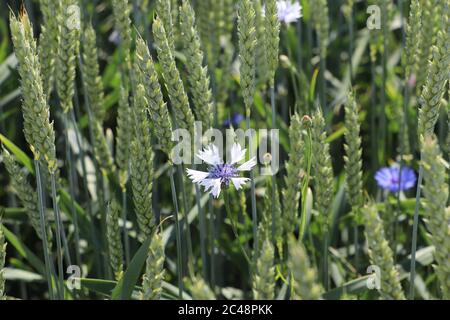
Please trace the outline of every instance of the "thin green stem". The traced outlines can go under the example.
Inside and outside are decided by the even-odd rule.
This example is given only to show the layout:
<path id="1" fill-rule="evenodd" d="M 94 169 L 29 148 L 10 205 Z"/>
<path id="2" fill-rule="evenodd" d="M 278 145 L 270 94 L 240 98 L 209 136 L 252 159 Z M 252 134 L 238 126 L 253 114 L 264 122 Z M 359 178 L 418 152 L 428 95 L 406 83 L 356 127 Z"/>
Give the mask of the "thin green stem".
<path id="1" fill-rule="evenodd" d="M 276 225 L 277 221 L 275 212 L 276 194 L 276 173 L 272 171 L 271 179 L 272 185 L 271 192 L 272 190 L 271 199 L 272 201 L 271 205 L 272 217 L 272 235 L 275 235 Z M 272 116 L 272 129 L 276 129 L 276 114 L 275 97 L 275 93 L 274 86 L 271 86 L 270 91 L 271 102 Z M 275 238 L 274 237 L 273 241 L 275 242 Z M 271 141 L 272 144 L 275 141 Z M 271 164 L 271 169 L 272 167 L 272 162 Z M 273 161 L 273 156 L 272 159 Z"/>
<path id="2" fill-rule="evenodd" d="M 175 227 L 176 231 L 176 235 L 177 257 L 177 271 L 178 281 L 179 297 L 181 300 L 182 296 L 183 286 L 182 279 L 183 269 L 182 271 L 181 257 L 182 253 L 181 240 L 181 233 L 179 219 L 179 213 L 177 196 L 174 178 L 174 174 L 175 168 L 169 173 L 172 197 L 174 208 Z"/>
<path id="3" fill-rule="evenodd" d="M 34 160 L 34 164 L 36 176 L 37 185 L 38 201 L 38 206 L 40 218 L 40 228 L 42 236 L 42 242 L 44 254 L 45 269 L 48 286 L 49 296 L 51 300 L 55 300 L 52 283 L 52 266 L 51 268 L 52 261 L 50 257 L 50 251 L 48 245 L 48 240 L 46 230 L 46 226 L 44 200 L 44 190 L 42 182 L 40 169 L 40 165 L 38 160 Z"/>
<path id="4" fill-rule="evenodd" d="M 207 250 L 206 246 L 207 242 L 206 235 L 206 220 L 205 213 L 202 207 L 201 208 L 200 195 L 200 190 L 199 186 L 195 183 L 196 203 L 198 209 L 199 219 L 200 240 L 201 252 L 202 265 L 202 269 L 203 279 L 207 279 L 208 270 L 207 265 L 207 259 L 206 250 Z"/>
<path id="5" fill-rule="evenodd" d="M 256 205 L 256 199 L 255 188 L 254 175 L 253 170 L 250 171 L 251 191 L 251 195 L 252 217 L 253 232 L 254 250 L 254 257 L 256 257 L 258 252 L 258 244 L 257 227 L 258 223 Z M 247 126 L 247 130 L 249 133 L 249 152 L 251 158 L 252 156 L 252 144 L 253 136 L 250 131 L 250 116 L 251 115 L 247 114 L 246 121 Z"/>
<path id="6" fill-rule="evenodd" d="M 70 194 L 71 198 L 71 210 L 72 218 L 74 226 L 75 248 L 75 253 L 76 261 L 77 265 L 81 265 L 80 249 L 79 245 L 80 241 L 78 219 L 78 215 L 75 206 L 75 175 L 71 149 L 70 148 L 68 133 L 69 128 L 68 123 L 68 114 L 64 112 L 63 118 L 64 116 L 64 124 L 65 128 L 64 133 L 65 133 L 66 155 L 66 160 L 68 161 L 69 189 Z"/>
<path id="7" fill-rule="evenodd" d="M 240 238 L 237 230 L 237 226 L 233 216 L 232 215 L 230 208 L 229 199 L 229 195 L 227 191 L 228 190 L 224 190 L 224 200 L 225 204 L 226 212 L 231 223 L 230 224 L 235 237 L 238 242 L 240 248 L 248 264 L 251 265 L 252 263 L 247 253 L 240 240 Z"/>
<path id="8" fill-rule="evenodd" d="M 182 196 L 183 206 L 183 218 L 184 222 L 182 226 L 185 230 L 182 229 L 185 233 L 187 245 L 187 261 L 188 271 L 192 277 L 194 275 L 193 258 L 194 260 L 192 244 L 192 240 L 190 226 L 188 215 L 189 211 L 187 201 L 187 195 L 184 184 L 184 178 L 182 164 L 177 166 L 178 171 L 180 186 Z"/>
<path id="9" fill-rule="evenodd" d="M 212 196 L 210 195 L 208 200 L 209 212 L 209 224 L 210 238 L 209 236 L 210 242 L 210 281 L 211 287 L 215 291 L 216 278 L 215 253 L 215 238 L 216 240 L 215 233 L 214 212 L 214 210 Z"/>
<path id="10" fill-rule="evenodd" d="M 127 223 L 127 197 L 126 188 L 122 189 L 122 213 L 123 229 L 122 227 L 123 233 L 124 244 L 125 258 L 126 264 L 129 265 L 130 261 L 130 243 L 128 234 Z"/>
<path id="11" fill-rule="evenodd" d="M 59 299 L 62 300 L 64 299 L 64 276 L 63 261 L 62 242 L 61 237 L 62 239 L 62 226 L 61 217 L 58 204 L 57 202 L 55 174 L 54 176 L 53 172 L 50 176 L 51 180 L 52 197 L 53 205 L 53 209 L 55 217 L 56 229 L 56 237 L 57 248 L 56 255 L 58 271 L 58 277 L 59 281 L 58 284 L 60 289 L 59 294 Z"/>
<path id="12" fill-rule="evenodd" d="M 417 241 L 418 225 L 419 215 L 420 201 L 421 191 L 421 187 L 423 176 L 423 168 L 421 164 L 419 168 L 419 173 L 416 192 L 416 200 L 415 207 L 413 224 L 412 239 L 411 258 L 410 271 L 410 286 L 409 299 L 414 301 L 415 289 L 415 275 L 416 259 Z M 420 158 L 422 160 L 422 154 Z"/>

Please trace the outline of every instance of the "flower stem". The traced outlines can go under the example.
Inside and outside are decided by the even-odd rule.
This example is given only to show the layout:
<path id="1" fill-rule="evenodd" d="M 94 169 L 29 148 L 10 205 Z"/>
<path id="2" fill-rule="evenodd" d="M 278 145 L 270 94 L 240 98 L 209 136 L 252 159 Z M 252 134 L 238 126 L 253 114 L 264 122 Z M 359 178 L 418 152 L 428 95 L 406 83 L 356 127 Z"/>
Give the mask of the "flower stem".
<path id="1" fill-rule="evenodd" d="M 199 186 L 195 183 L 196 203 L 198 209 L 199 219 L 200 240 L 201 252 L 202 265 L 202 269 L 203 279 L 207 279 L 207 266 L 206 245 L 207 241 L 206 236 L 206 222 L 205 213 L 202 207 L 201 208 L 200 197 L 200 191 Z"/>
<path id="2" fill-rule="evenodd" d="M 177 257 L 177 271 L 178 281 L 179 297 L 181 300 L 182 296 L 183 287 L 182 278 L 183 271 L 182 269 L 181 258 L 182 254 L 181 241 L 181 236 L 179 218 L 179 213 L 177 196 L 174 178 L 174 174 L 175 168 L 169 173 L 170 179 L 172 198 L 175 211 L 174 213 L 175 223 L 176 235 Z"/>
<path id="3" fill-rule="evenodd" d="M 194 271 L 193 262 L 193 257 L 192 240 L 188 214 L 189 213 L 187 201 L 187 196 L 184 184 L 184 178 L 182 164 L 177 166 L 179 176 L 179 180 L 182 197 L 183 205 L 183 213 L 184 211 L 183 217 L 184 223 L 182 223 L 182 231 L 185 231 L 186 240 L 187 244 L 187 263 L 188 271 L 192 277 Z"/>
<path id="4" fill-rule="evenodd" d="M 237 227 L 236 223 L 233 217 L 230 209 L 229 200 L 229 195 L 226 189 L 224 192 L 224 200 L 225 204 L 226 212 L 231 223 L 231 227 L 234 234 L 241 250 L 243 254 L 249 265 L 253 264 L 252 263 L 249 257 L 240 240 L 240 238 L 238 234 Z"/>
<path id="5" fill-rule="evenodd" d="M 216 278 L 215 271 L 216 273 L 215 260 L 215 238 L 216 240 L 215 233 L 214 212 L 214 210 L 212 197 L 210 194 L 208 202 L 209 210 L 209 215 L 210 247 L 210 282 L 211 288 L 215 291 Z"/>

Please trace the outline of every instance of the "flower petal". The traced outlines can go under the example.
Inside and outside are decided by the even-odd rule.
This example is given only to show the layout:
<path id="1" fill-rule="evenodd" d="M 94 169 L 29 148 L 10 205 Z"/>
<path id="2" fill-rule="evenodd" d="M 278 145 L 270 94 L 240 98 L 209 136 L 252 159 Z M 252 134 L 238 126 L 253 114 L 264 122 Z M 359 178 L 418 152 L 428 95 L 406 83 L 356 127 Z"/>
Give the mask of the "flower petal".
<path id="1" fill-rule="evenodd" d="M 218 148 L 213 144 L 210 144 L 197 154 L 197 157 L 206 163 L 210 165 L 216 165 L 222 163 L 219 152 Z"/>
<path id="2" fill-rule="evenodd" d="M 233 184 L 236 189 L 237 190 L 241 189 L 241 186 L 245 184 L 245 183 L 251 179 L 247 178 L 231 178 Z"/>
<path id="3" fill-rule="evenodd" d="M 205 192 L 209 192 L 208 191 L 216 198 L 218 198 L 220 194 L 221 188 L 221 179 L 219 178 L 215 179 L 206 179 L 201 182 L 201 185 L 205 187 Z"/>
<path id="4" fill-rule="evenodd" d="M 192 180 L 193 183 L 198 183 L 207 178 L 209 174 L 208 172 L 198 171 L 199 170 L 186 169 L 188 177 Z"/>
<path id="5" fill-rule="evenodd" d="M 231 158 L 231 160 L 230 164 L 234 164 L 239 162 L 245 158 L 246 149 L 244 148 L 243 150 L 241 147 L 238 143 L 234 143 L 231 148 L 230 154 Z"/>
<path id="6" fill-rule="evenodd" d="M 257 162 L 256 161 L 256 157 L 253 157 L 248 161 L 244 163 L 236 169 L 239 171 L 249 171 L 255 166 Z"/>

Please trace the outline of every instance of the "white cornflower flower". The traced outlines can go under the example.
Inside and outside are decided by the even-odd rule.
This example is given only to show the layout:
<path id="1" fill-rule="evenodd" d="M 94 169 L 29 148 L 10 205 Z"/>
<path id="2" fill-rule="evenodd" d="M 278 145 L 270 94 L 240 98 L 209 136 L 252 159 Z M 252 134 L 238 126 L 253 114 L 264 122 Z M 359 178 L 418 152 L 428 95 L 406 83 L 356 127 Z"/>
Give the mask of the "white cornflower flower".
<path id="1" fill-rule="evenodd" d="M 192 182 L 204 187 L 206 192 L 210 192 L 215 198 L 219 197 L 222 187 L 228 187 L 231 181 L 236 189 L 239 190 L 250 178 L 244 178 L 239 176 L 240 172 L 245 171 L 250 171 L 256 164 L 256 157 L 251 158 L 250 160 L 238 166 L 238 163 L 245 158 L 246 149 L 242 149 L 238 143 L 234 143 L 230 152 L 231 159 L 230 163 L 224 163 L 220 157 L 218 148 L 215 145 L 211 144 L 198 153 L 197 157 L 209 165 L 208 172 L 187 169 L 187 173 Z"/>
<path id="2" fill-rule="evenodd" d="M 291 0 L 279 0 L 281 1 L 277 1 L 277 10 L 278 20 L 283 23 L 288 24 L 295 22 L 300 18 L 302 17 L 302 8 L 299 2 L 297 1 L 293 3 L 292 2 Z M 262 15 L 265 16 L 265 8 L 263 8 L 262 11 Z"/>

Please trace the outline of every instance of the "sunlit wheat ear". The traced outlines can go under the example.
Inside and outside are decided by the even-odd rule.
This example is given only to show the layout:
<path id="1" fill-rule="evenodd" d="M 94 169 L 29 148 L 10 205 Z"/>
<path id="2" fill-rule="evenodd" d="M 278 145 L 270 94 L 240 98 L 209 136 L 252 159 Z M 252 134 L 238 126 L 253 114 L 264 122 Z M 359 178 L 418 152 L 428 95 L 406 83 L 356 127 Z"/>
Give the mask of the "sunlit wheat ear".
<path id="1" fill-rule="evenodd" d="M 60 99 L 61 106 L 64 112 L 68 112 L 73 106 L 72 101 L 74 94 L 74 90 L 76 71 L 77 59 L 79 48 L 79 42 L 80 30 L 76 26 L 71 24 L 72 14 L 70 7 L 74 6 L 78 4 L 78 0 L 62 0 L 60 9 L 56 15 L 59 27 L 58 34 L 58 46 L 56 62 L 56 86 L 58 95 Z"/>
<path id="2" fill-rule="evenodd" d="M 420 103 L 421 107 L 419 112 L 418 129 L 419 138 L 428 136 L 432 134 L 439 115 L 440 108 L 442 103 L 441 100 L 447 89 L 446 85 L 450 76 L 449 68 L 450 62 L 450 19 L 449 6 L 446 6 L 446 9 L 442 17 L 442 29 L 438 32 L 436 45 L 432 47 L 432 58 L 428 66 L 427 78 L 420 97 Z"/>
<path id="3" fill-rule="evenodd" d="M 143 289 L 141 297 L 144 300 L 159 300 L 161 296 L 162 288 L 162 282 L 163 282 L 165 273 L 164 268 L 164 263 L 165 257 L 163 240 L 160 232 L 155 232 L 151 241 L 148 251 L 146 262 L 146 266 L 145 273 L 143 277 L 142 285 Z"/>
<path id="4" fill-rule="evenodd" d="M 303 132 L 304 127 L 299 115 L 296 114 L 291 117 L 291 124 L 289 130 L 289 138 L 290 144 L 289 159 L 286 164 L 285 188 L 282 191 L 283 214 L 284 228 L 286 234 L 288 235 L 293 232 L 298 224 L 298 215 L 301 181 L 302 183 L 302 176 L 306 173 L 304 156 L 305 152 L 305 146 L 304 139 L 305 135 Z"/>
<path id="5" fill-rule="evenodd" d="M 117 125 L 115 157 L 116 163 L 120 170 L 120 183 L 123 190 L 128 179 L 128 171 L 130 154 L 130 150 L 129 141 L 131 141 L 132 135 L 132 130 L 129 129 L 133 127 L 132 115 L 132 111 L 129 105 L 128 97 L 128 93 L 122 86 L 120 89 L 120 95 L 118 105 Z"/>
<path id="6" fill-rule="evenodd" d="M 450 265 L 449 261 L 450 253 L 450 229 L 449 225 L 450 217 L 450 207 L 447 207 L 448 195 L 449 195 L 447 179 L 447 171 L 445 163 L 435 137 L 429 137 L 424 141 L 422 152 L 423 158 L 422 162 L 424 171 L 424 178 L 425 184 L 423 187 L 423 191 L 425 198 L 423 204 L 426 214 L 426 223 L 431 235 L 431 241 L 435 248 L 434 256 L 437 263 L 435 267 L 444 299 L 450 299 Z"/>
<path id="7" fill-rule="evenodd" d="M 349 92 L 345 106 L 345 143 L 344 147 L 345 153 L 344 159 L 346 176 L 348 199 L 354 213 L 357 213 L 362 207 L 364 203 L 363 195 L 362 164 L 362 153 L 360 131 L 360 126 L 358 116 L 358 107 L 351 92 Z"/>
<path id="8" fill-rule="evenodd" d="M 327 137 L 324 118 L 320 109 L 318 109 L 314 114 L 312 120 L 312 138 L 313 158 L 312 165 L 314 184 L 316 207 L 320 215 L 323 215 L 325 225 L 327 228 L 328 222 L 328 216 L 330 209 L 333 196 L 333 170 L 331 161 L 329 144 L 327 141 Z"/>
<path id="9" fill-rule="evenodd" d="M 365 233 L 368 245 L 369 256 L 371 264 L 379 268 L 380 284 L 380 294 L 387 299 L 404 300 L 405 296 L 400 283 L 398 271 L 394 265 L 393 254 L 388 242 L 386 239 L 382 221 L 379 216 L 376 206 L 373 204 L 369 204 L 362 209 L 362 215 L 365 226 Z"/>
<path id="10" fill-rule="evenodd" d="M 275 75 L 276 71 L 278 67 L 279 57 L 279 45 L 280 39 L 279 35 L 280 31 L 280 23 L 278 19 L 277 10 L 277 0 L 265 0 L 265 16 L 264 21 L 266 32 L 266 42 L 267 46 L 266 50 L 267 60 L 267 74 L 266 78 L 269 82 L 269 87 L 274 87 Z"/>
<path id="11" fill-rule="evenodd" d="M 161 149 L 170 157 L 170 153 L 172 148 L 172 142 L 171 138 L 172 132 L 172 122 L 168 110 L 167 104 L 164 102 L 163 97 L 158 79 L 158 75 L 156 71 L 154 62 L 149 52 L 148 47 L 142 38 L 138 37 L 136 41 L 135 72 L 139 80 L 145 87 L 145 95 L 148 101 L 148 111 L 153 122 L 155 133 Z"/>
<path id="12" fill-rule="evenodd" d="M 123 248 L 121 240 L 121 229 L 119 225 L 119 216 L 121 212 L 121 208 L 117 201 L 113 198 L 112 203 L 108 206 L 106 219 L 108 248 L 108 253 L 110 265 L 114 272 L 116 279 L 120 279 L 123 271 Z"/>
<path id="13" fill-rule="evenodd" d="M 138 85 L 135 93 L 133 109 L 134 119 L 134 135 L 132 140 L 130 157 L 131 163 L 131 177 L 133 196 L 134 207 L 139 227 L 144 239 L 151 235 L 155 226 L 155 221 L 152 206 L 152 202 L 153 166 L 153 154 L 149 123 L 146 116 L 146 111 L 148 107 L 148 103 L 145 97 L 145 90 L 142 85 Z"/>
<path id="14" fill-rule="evenodd" d="M 49 97 L 52 90 L 55 72 L 55 66 L 58 47 L 58 23 L 55 17 L 56 12 L 59 12 L 61 3 L 59 1 L 55 2 L 48 0 L 41 0 L 39 3 L 43 16 L 44 23 L 41 27 L 41 33 L 39 37 L 38 50 L 39 58 L 41 66 L 44 93 Z"/>
<path id="15" fill-rule="evenodd" d="M 50 113 L 43 87 L 41 75 L 41 68 L 38 59 L 35 40 L 33 38 L 33 31 L 30 22 L 26 13 L 24 13 L 17 19 L 12 13 L 10 16 L 10 27 L 16 56 L 19 62 L 19 70 L 23 100 L 22 105 L 22 112 L 24 120 L 24 131 L 25 137 L 33 153 L 35 159 L 44 160 L 46 163 L 50 172 L 53 173 L 57 171 L 57 167 L 55 145 L 55 134 L 53 126 L 49 119 Z"/>
<path id="16" fill-rule="evenodd" d="M 102 79 L 101 79 L 98 61 L 98 57 L 96 43 L 96 35 L 91 23 L 85 29 L 84 33 L 83 50 L 83 66 L 82 70 L 83 74 L 83 79 L 87 93 L 91 113 L 100 123 L 102 123 L 105 117 L 104 100 L 104 93 Z"/>
<path id="17" fill-rule="evenodd" d="M 216 299 L 215 295 L 213 291 L 205 280 L 201 277 L 197 275 L 188 280 L 188 284 L 191 294 L 192 298 L 195 300 L 214 300 Z"/>
<path id="18" fill-rule="evenodd" d="M 198 35 L 195 23 L 195 13 L 187 0 L 183 0 L 180 13 L 180 22 L 183 47 L 183 51 L 187 57 L 186 61 L 187 77 L 193 98 L 193 108 L 198 120 L 202 122 L 202 126 L 206 129 L 211 126 L 213 118 L 213 102 L 212 93 L 210 87 L 210 81 L 208 73 L 208 68 L 203 66 L 204 56 L 201 46 L 200 39 Z"/>
<path id="19" fill-rule="evenodd" d="M 18 164 L 14 156 L 9 153 L 5 148 L 2 153 L 3 161 L 10 177 L 12 186 L 21 203 L 26 209 L 26 213 L 30 223 L 41 240 L 43 239 L 41 229 L 39 212 L 37 207 L 38 201 L 37 194 L 34 188 L 29 183 L 25 174 Z M 46 223 L 46 235 L 48 243 L 48 247 L 51 249 L 52 245 L 52 232 L 49 224 Z"/>
<path id="20" fill-rule="evenodd" d="M 437 7 L 434 0 L 421 0 L 420 3 L 421 19 L 421 23 L 419 31 L 418 39 L 419 50 L 416 54 L 418 63 L 416 64 L 417 70 L 416 69 L 417 81 L 417 87 L 419 94 L 422 90 L 422 86 L 425 85 L 426 81 L 428 66 L 425 62 L 431 59 L 432 55 L 432 48 L 436 42 L 435 21 L 436 11 Z"/>
<path id="21" fill-rule="evenodd" d="M 270 300 L 274 298 L 275 286 L 275 278 L 274 255 L 274 249 L 271 243 L 270 239 L 266 239 L 263 243 L 256 265 L 256 269 L 253 275 L 253 283 L 252 287 L 254 299 L 257 300 Z"/>
<path id="22" fill-rule="evenodd" d="M 114 19 L 114 24 L 115 28 L 118 32 L 120 37 L 120 45 L 122 58 L 124 62 L 124 71 L 127 72 L 131 66 L 130 63 L 130 52 L 132 40 L 132 35 L 130 13 L 131 7 L 128 0 L 112 0 L 112 4 Z"/>
<path id="23" fill-rule="evenodd" d="M 266 77 L 268 74 L 268 61 L 267 57 L 268 55 L 267 51 L 268 45 L 268 37 L 265 22 L 263 15 L 261 0 L 254 0 L 253 3 L 255 15 L 255 27 L 257 42 L 256 40 L 255 53 L 255 65 L 259 67 L 256 68 L 256 83 L 266 85 Z"/>
<path id="24" fill-rule="evenodd" d="M 406 78 L 408 80 L 413 73 L 417 74 L 419 66 L 419 57 L 417 54 L 420 48 L 419 46 L 421 42 L 421 13 L 422 15 L 421 5 L 419 0 L 411 0 L 410 11 L 408 23 L 406 27 L 406 41 L 403 60 L 404 61 Z"/>
<path id="25" fill-rule="evenodd" d="M 178 69 L 177 70 L 174 54 L 170 48 L 164 27 L 160 19 L 157 17 L 153 23 L 153 33 L 157 49 L 158 59 L 161 64 L 163 77 L 168 91 L 177 128 L 187 129 L 193 136 L 194 128 L 194 117 L 189 105 L 189 101 L 182 82 Z"/>
<path id="26" fill-rule="evenodd" d="M 1 209 L 0 212 L 0 300 L 6 300 L 5 285 L 4 271 L 6 254 L 6 243 L 4 234 L 2 228 L 3 227 L 2 222 L 3 211 Z"/>
<path id="27" fill-rule="evenodd" d="M 250 117 L 251 109 L 253 102 L 253 97 L 255 89 L 255 79 L 256 67 L 255 52 L 257 37 L 256 39 L 255 17 L 255 13 L 252 1 L 248 0 L 240 0 L 239 4 L 238 19 L 239 52 L 240 66 L 240 83 L 245 105 L 247 117 Z"/>
<path id="28" fill-rule="evenodd" d="M 173 20 L 172 11 L 177 12 L 172 7 L 172 0 L 156 0 L 156 12 L 162 23 L 164 28 L 169 46 L 171 51 L 175 53 L 175 46 L 174 29 L 175 21 Z"/>
<path id="29" fill-rule="evenodd" d="M 307 254 L 303 245 L 292 238 L 290 238 L 289 245 L 289 254 L 288 267 L 292 277 L 291 281 L 292 285 L 291 299 L 296 300 L 316 300 L 321 299 L 322 289 L 317 282 L 317 272 L 310 264 Z"/>

